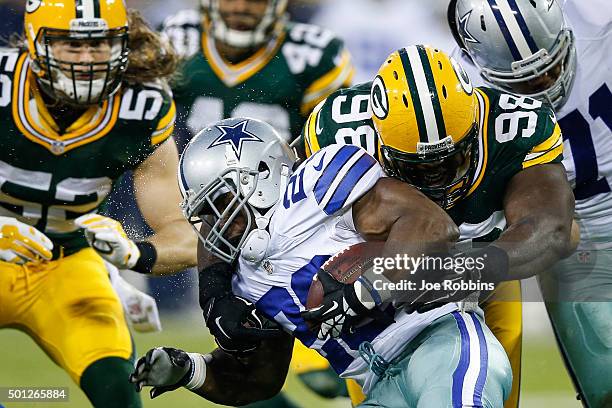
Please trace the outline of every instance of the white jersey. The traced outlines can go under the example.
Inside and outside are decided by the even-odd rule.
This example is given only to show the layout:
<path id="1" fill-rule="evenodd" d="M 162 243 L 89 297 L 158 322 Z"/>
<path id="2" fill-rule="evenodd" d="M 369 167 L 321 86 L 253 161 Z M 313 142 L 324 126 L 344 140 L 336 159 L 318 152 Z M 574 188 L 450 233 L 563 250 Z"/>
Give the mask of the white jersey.
<path id="1" fill-rule="evenodd" d="M 375 377 L 359 354 L 358 347 L 364 341 L 370 342 L 378 353 L 389 362 L 404 349 L 409 341 L 436 319 L 457 309 L 456 304 L 449 304 L 429 312 L 408 314 L 401 310 L 396 312 L 394 324 L 386 325 L 375 321 L 358 328 L 355 333 L 324 341 L 318 340 L 315 332 L 310 330 L 300 315 L 305 309 L 307 294 L 313 277 L 323 263 L 333 255 L 354 244 L 365 241 L 355 229 L 352 217 L 352 205 L 384 175 L 381 167 L 376 160 L 359 147 L 350 145 L 332 145 L 319 151 L 302 164 L 290 179 L 285 194 L 270 221 L 269 229 L 271 237 L 264 262 L 252 264 L 240 258 L 238 271 L 233 280 L 233 292 L 252 301 L 260 311 L 275 320 L 307 346 L 318 351 L 327 358 L 336 372 L 342 376 L 356 379 L 363 385 L 366 394 L 375 381 Z M 397 311 L 390 305 L 385 311 L 392 314 Z"/>
<path id="2" fill-rule="evenodd" d="M 607 0 L 598 0 L 596 5 L 589 1 L 571 0 L 564 3 L 564 14 L 574 33 L 577 56 L 577 69 L 575 81 L 569 97 L 564 106 L 556 112 L 559 124 L 562 130 L 564 142 L 564 163 L 576 200 L 576 216 L 581 228 L 581 238 L 580 249 L 589 248 L 612 248 L 612 3 Z M 478 70 L 457 47 L 452 55 L 462 63 L 475 86 L 485 84 Z"/>

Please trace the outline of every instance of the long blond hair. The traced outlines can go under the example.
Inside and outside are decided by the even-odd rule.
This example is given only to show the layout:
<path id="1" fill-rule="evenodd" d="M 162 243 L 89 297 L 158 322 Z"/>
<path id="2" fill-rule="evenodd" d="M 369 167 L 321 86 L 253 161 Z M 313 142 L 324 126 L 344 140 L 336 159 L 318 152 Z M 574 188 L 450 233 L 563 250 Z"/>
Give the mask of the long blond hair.
<path id="1" fill-rule="evenodd" d="M 128 60 L 128 65 L 124 76 L 124 80 L 129 83 L 140 83 L 158 80 L 169 80 L 174 73 L 178 65 L 179 59 L 171 45 L 160 37 L 160 35 L 151 29 L 138 10 L 128 9 L 129 29 L 129 38 L 128 42 L 130 49 Z"/>

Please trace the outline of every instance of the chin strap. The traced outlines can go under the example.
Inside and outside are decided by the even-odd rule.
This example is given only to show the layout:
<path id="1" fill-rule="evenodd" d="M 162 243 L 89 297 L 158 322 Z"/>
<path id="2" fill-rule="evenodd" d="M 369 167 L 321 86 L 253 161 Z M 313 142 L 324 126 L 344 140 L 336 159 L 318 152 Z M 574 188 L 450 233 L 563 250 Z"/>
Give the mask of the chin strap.
<path id="1" fill-rule="evenodd" d="M 241 249 L 241 257 L 251 263 L 260 263 L 265 257 L 266 253 L 271 237 L 268 231 L 268 226 L 271 218 L 285 193 L 290 173 L 288 165 L 283 164 L 281 168 L 281 176 L 279 184 L 279 196 L 275 204 L 266 211 L 265 214 L 261 214 L 258 210 L 250 206 L 255 216 L 256 229 L 250 232 L 244 242 Z"/>

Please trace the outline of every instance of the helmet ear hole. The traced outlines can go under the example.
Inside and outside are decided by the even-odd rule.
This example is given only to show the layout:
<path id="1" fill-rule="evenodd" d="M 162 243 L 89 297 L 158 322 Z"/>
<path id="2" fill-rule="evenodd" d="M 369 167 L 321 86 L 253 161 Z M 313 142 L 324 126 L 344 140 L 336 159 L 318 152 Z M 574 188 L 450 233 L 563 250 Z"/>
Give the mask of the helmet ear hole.
<path id="1" fill-rule="evenodd" d="M 267 163 L 263 161 L 260 161 L 258 166 L 259 178 L 261 179 L 265 179 L 269 177 L 271 172 L 271 171 Z"/>
<path id="2" fill-rule="evenodd" d="M 394 71 L 393 74 L 395 80 L 398 80 L 399 78 L 397 71 Z"/>
<path id="3" fill-rule="evenodd" d="M 446 86 L 443 85 L 442 87 L 442 91 L 444 99 L 447 99 L 448 98 Z"/>
<path id="4" fill-rule="evenodd" d="M 408 101 L 405 94 L 403 94 L 402 97 L 403 102 L 406 108 L 410 107 L 408 105 Z"/>

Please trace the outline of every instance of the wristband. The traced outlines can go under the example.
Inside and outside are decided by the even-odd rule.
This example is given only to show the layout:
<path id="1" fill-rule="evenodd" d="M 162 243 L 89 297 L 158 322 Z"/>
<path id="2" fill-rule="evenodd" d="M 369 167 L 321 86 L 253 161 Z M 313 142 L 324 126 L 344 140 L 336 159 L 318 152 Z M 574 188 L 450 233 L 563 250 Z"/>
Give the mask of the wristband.
<path id="1" fill-rule="evenodd" d="M 206 363 L 207 357 L 198 353 L 187 353 L 191 361 L 191 379 L 183 386 L 186 388 L 193 391 L 201 388 L 205 381 L 206 377 Z"/>
<path id="2" fill-rule="evenodd" d="M 147 241 L 141 241 L 135 243 L 140 252 L 140 256 L 134 266 L 131 270 L 144 274 L 151 274 L 157 259 L 157 252 L 155 246 L 151 243 Z"/>

